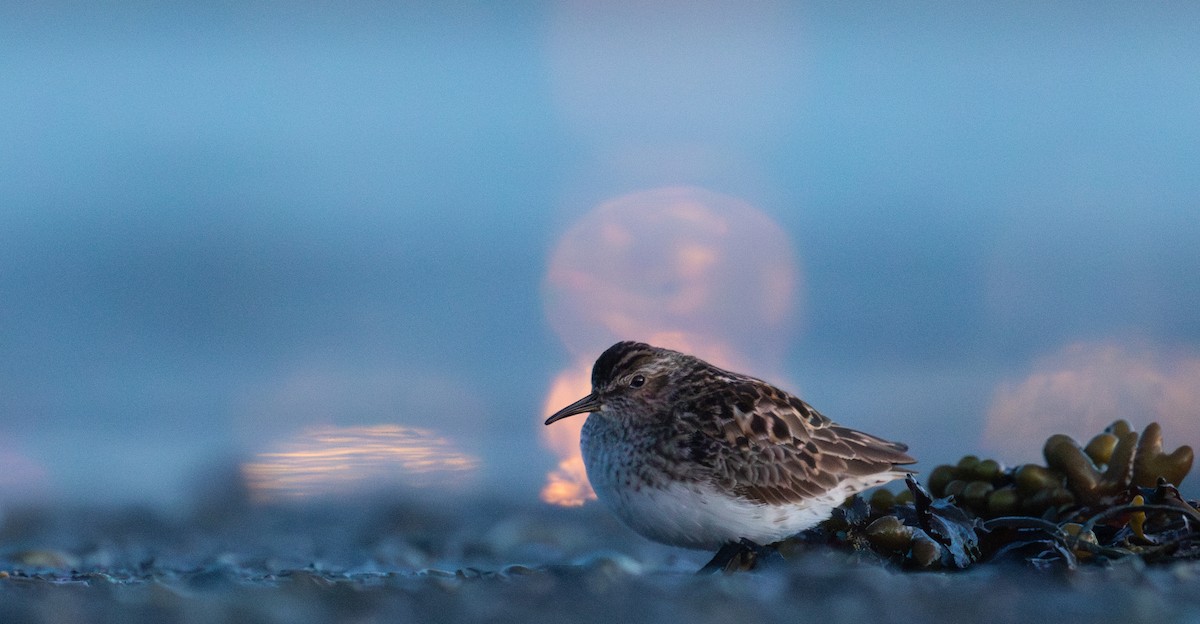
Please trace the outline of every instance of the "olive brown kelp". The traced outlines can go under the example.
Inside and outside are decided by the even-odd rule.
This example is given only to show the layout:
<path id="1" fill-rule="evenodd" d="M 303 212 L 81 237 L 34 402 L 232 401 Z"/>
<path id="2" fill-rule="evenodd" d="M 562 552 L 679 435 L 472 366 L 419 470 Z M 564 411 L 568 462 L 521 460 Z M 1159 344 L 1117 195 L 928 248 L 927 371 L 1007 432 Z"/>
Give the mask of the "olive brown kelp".
<path id="1" fill-rule="evenodd" d="M 1045 465 L 1025 464 L 1008 467 L 995 460 L 966 455 L 957 464 L 938 466 L 931 471 L 924 487 L 911 476 L 906 480 L 907 490 L 897 495 L 880 489 L 866 501 L 855 496 L 827 522 L 780 545 L 785 555 L 799 544 L 816 542 L 830 544 L 913 569 L 961 569 L 983 562 L 1017 559 L 1039 567 L 1062 565 L 1069 567 L 1133 557 L 1151 563 L 1200 558 L 1200 513 L 1197 502 L 1183 499 L 1177 487 L 1192 468 L 1193 450 L 1186 445 L 1168 453 L 1163 448 L 1163 431 L 1157 423 L 1148 424 L 1140 435 L 1121 419 L 1083 445 L 1066 435 L 1052 435 L 1043 446 Z"/>

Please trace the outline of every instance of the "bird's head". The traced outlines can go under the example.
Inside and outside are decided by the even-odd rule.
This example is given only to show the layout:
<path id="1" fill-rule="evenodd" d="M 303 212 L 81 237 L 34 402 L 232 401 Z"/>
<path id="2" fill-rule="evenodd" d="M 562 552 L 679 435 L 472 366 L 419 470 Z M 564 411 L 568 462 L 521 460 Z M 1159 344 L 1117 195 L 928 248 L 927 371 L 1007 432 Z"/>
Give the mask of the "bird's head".
<path id="1" fill-rule="evenodd" d="M 605 351 L 595 362 L 592 372 L 592 393 L 556 412 L 545 421 L 546 425 L 576 414 L 597 412 L 603 415 L 616 414 L 632 416 L 661 414 L 673 400 L 673 394 L 680 386 L 678 381 L 705 364 L 692 356 L 638 342 L 627 341 L 617 343 Z"/>

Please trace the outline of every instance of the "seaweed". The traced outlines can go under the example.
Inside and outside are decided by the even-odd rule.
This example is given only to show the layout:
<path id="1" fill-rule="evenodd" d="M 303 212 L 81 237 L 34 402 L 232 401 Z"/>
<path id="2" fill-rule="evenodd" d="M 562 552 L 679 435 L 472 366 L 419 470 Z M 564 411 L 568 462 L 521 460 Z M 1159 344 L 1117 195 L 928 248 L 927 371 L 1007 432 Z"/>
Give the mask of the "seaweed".
<path id="1" fill-rule="evenodd" d="M 869 504 L 856 495 L 829 520 L 792 541 L 817 542 L 871 553 L 879 559 L 912 570 L 961 570 L 983 562 L 1018 560 L 1037 568 L 1102 565 L 1131 557 L 1150 564 L 1200 559 L 1200 503 L 1183 499 L 1177 487 L 1191 469 L 1194 454 L 1188 445 L 1164 453 L 1161 426 L 1150 422 L 1140 435 L 1121 419 L 1083 445 L 1066 435 L 1052 435 L 1042 448 L 1047 465 L 1027 464 L 1007 468 L 996 460 L 967 455 L 956 464 L 938 466 L 931 471 L 925 488 L 910 474 L 906 479 L 906 490 L 897 496 L 881 489 L 870 496 Z"/>

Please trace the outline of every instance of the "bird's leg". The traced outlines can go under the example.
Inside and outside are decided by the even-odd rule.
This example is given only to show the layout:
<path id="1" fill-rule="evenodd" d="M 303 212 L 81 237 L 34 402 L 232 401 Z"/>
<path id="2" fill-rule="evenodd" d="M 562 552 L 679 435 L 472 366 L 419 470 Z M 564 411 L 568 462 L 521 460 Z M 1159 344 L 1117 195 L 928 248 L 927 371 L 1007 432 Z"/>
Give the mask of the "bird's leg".
<path id="1" fill-rule="evenodd" d="M 707 564 L 702 567 L 697 573 L 703 575 L 719 572 L 730 573 L 743 568 L 744 560 L 752 551 L 746 545 L 747 540 L 744 539 L 738 542 L 729 542 L 721 547 Z M 752 559 L 749 563 L 753 564 Z"/>
<path id="2" fill-rule="evenodd" d="M 742 538 L 737 542 L 730 542 L 721 547 L 710 561 L 696 573 L 699 574 L 711 574 L 719 571 L 728 574 L 740 571 L 747 571 L 756 569 L 760 562 L 764 562 L 773 557 L 780 557 L 778 551 L 772 545 L 764 546 L 760 545 L 746 538 Z"/>

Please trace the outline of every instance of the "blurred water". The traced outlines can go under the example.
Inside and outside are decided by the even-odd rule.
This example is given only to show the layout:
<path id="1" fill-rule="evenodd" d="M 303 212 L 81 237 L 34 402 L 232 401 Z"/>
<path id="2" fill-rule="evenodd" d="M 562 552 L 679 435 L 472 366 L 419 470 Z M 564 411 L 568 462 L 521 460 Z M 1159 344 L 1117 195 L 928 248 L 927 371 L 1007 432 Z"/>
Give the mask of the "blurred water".
<path id="1" fill-rule="evenodd" d="M 995 415 L 1013 414 L 1082 438 L 1113 417 L 1164 422 L 1168 444 L 1196 443 L 1200 291 L 1200 228 L 1195 227 L 1200 132 L 1197 9 L 1191 5 L 853 6 L 768 2 L 681 3 L 351 3 L 334 9 L 280 4 L 8 3 L 0 12 L 0 332 L 0 510 L 28 498 L 185 504 L 187 484 L 230 460 L 252 464 L 313 428 L 398 425 L 423 429 L 480 462 L 472 487 L 532 502 L 560 459 L 542 443 L 539 421 L 554 379 L 589 356 L 571 351 L 599 326 L 556 325 L 550 274 L 554 249 L 588 244 L 575 228 L 612 199 L 682 187 L 731 198 L 775 224 L 798 267 L 793 315 L 740 357 L 742 365 L 794 390 L 838 421 L 910 443 L 924 466 L 980 451 L 1014 463 L 1036 457 L 1044 432 Z M 716 326 L 741 304 L 719 281 L 703 282 L 721 304 L 678 321 L 676 331 Z M 670 263 L 668 258 L 613 284 L 632 288 Z M 751 240 L 728 250 L 734 256 L 770 247 Z M 1075 379 L 1038 391 L 1043 379 Z"/>
<path id="2" fill-rule="evenodd" d="M 1185 622 L 1200 613 L 1194 589 L 1200 571 L 1194 563 L 1148 568 L 1128 562 L 1108 567 L 1093 566 L 1071 572 L 988 563 L 960 573 L 905 573 L 828 547 L 815 547 L 764 571 L 730 576 L 694 576 L 706 556 L 652 544 L 632 535 L 595 507 L 571 508 L 512 504 L 497 500 L 433 506 L 402 496 L 351 499 L 350 505 L 248 506 L 239 498 L 201 499 L 189 511 L 168 516 L 146 508 L 26 509 L 10 513 L 0 533 L 0 617 L 5 621 L 38 622 L 302 622 L 411 620 L 424 622 L 503 621 L 570 621 L 829 622 L 962 620 L 1003 622 L 1037 620 L 1054 611 L 1067 621 L 1108 622 L 1142 621 Z"/>

